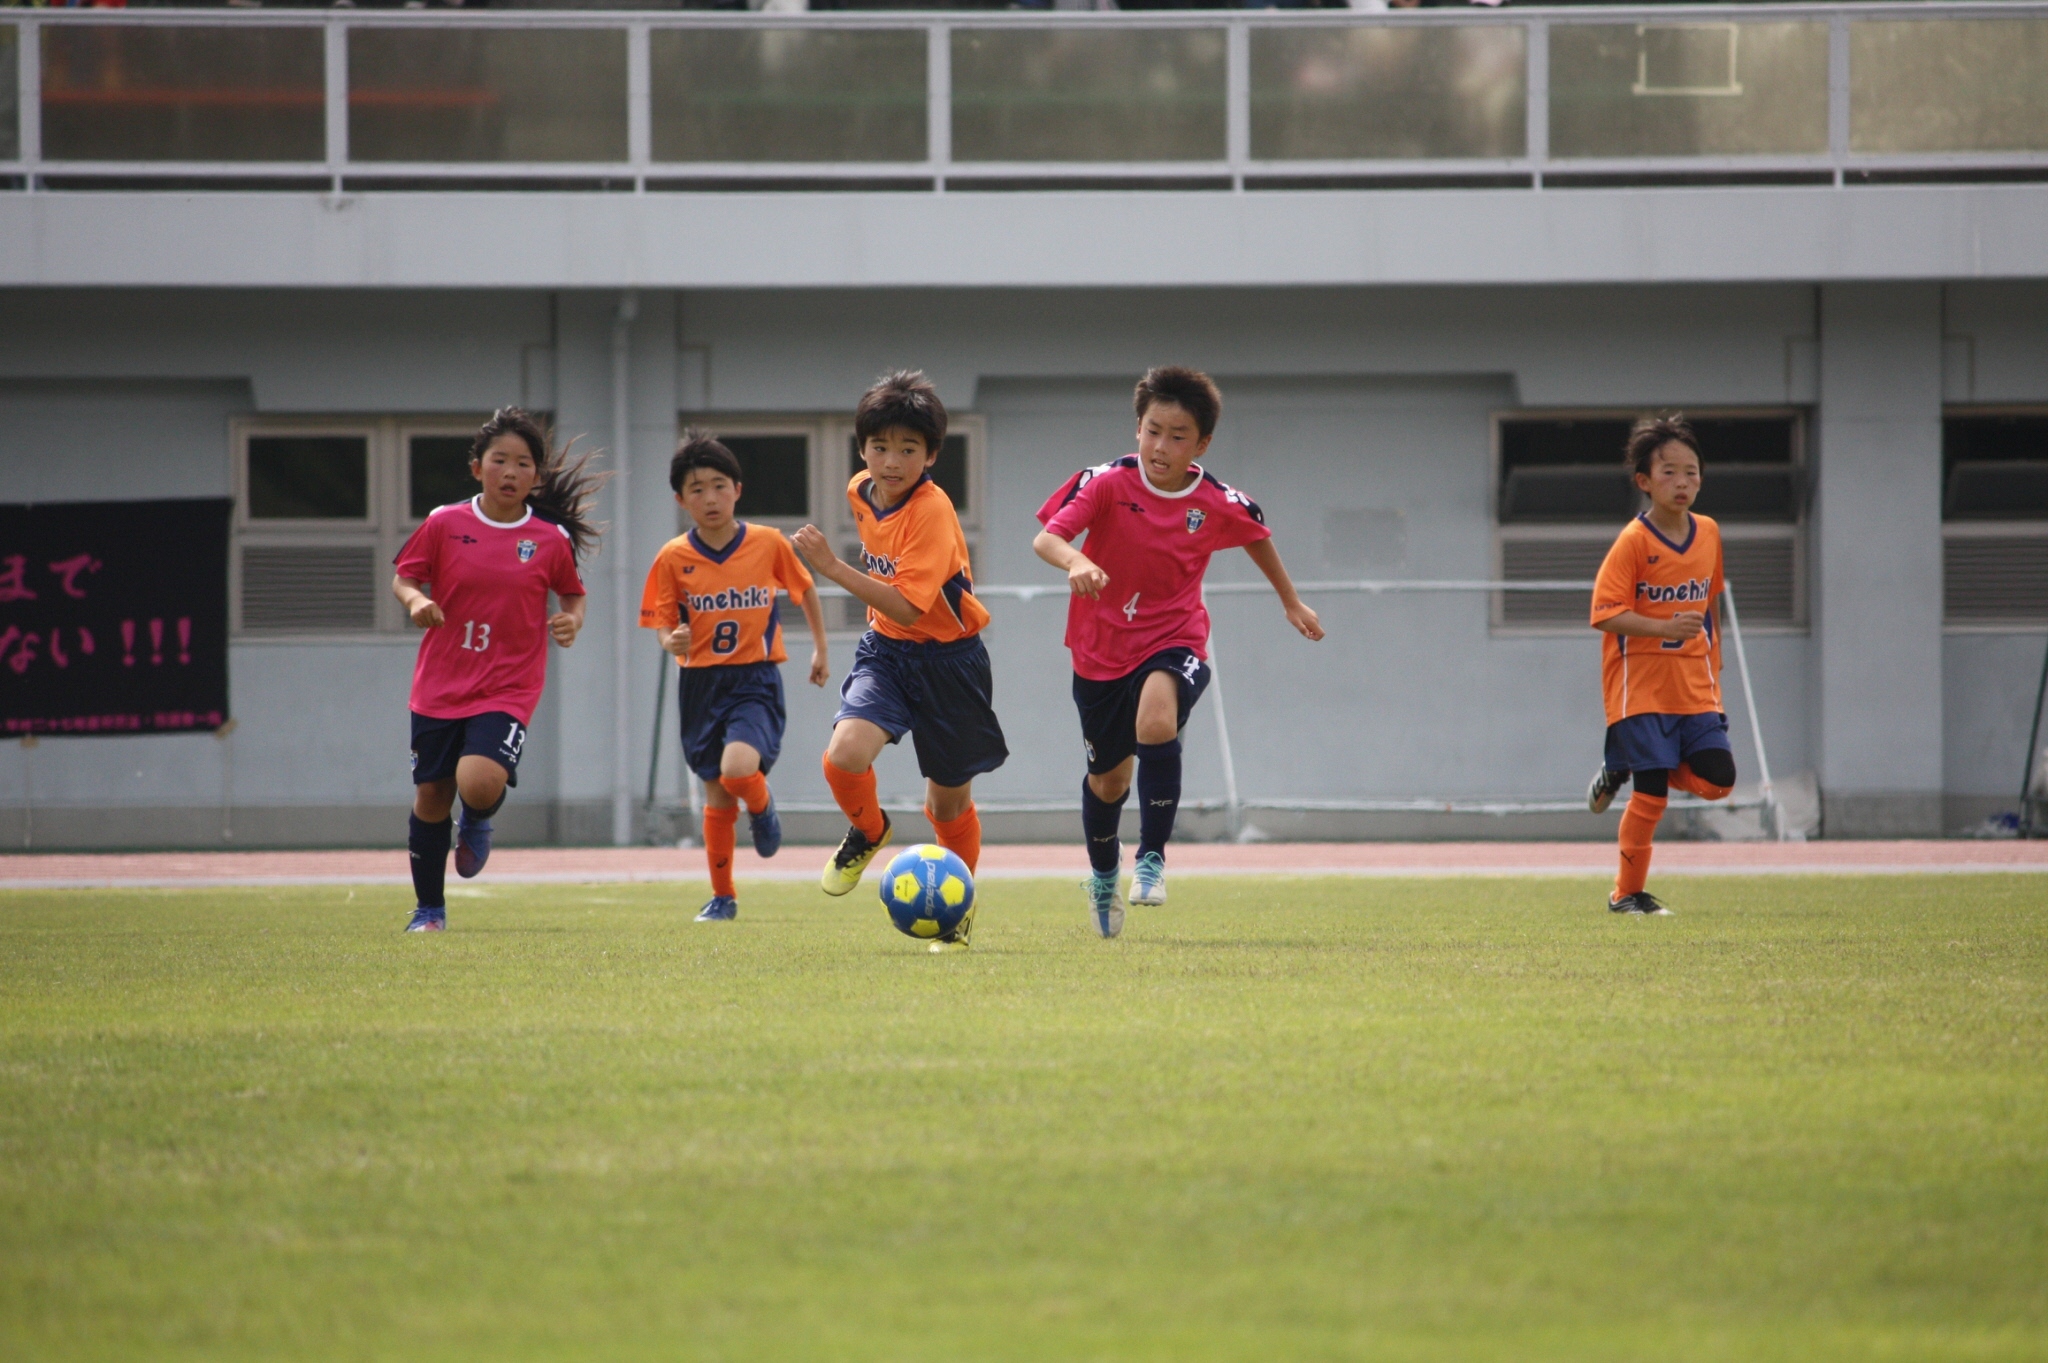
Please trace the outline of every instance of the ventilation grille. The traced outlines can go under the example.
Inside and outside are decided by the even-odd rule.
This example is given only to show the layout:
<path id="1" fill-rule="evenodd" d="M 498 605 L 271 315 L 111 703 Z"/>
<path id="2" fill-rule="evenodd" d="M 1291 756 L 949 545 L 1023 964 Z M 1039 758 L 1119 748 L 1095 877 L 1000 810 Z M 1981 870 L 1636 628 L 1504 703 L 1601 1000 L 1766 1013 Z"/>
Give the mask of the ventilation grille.
<path id="1" fill-rule="evenodd" d="M 2048 618 L 2048 536 L 1972 536 L 1947 539 L 1944 546 L 1944 600 L 1946 621 L 1953 623 L 1993 623 L 2038 622 Z"/>
<path id="2" fill-rule="evenodd" d="M 242 628 L 246 631 L 370 631 L 376 626 L 376 548 L 367 546 L 245 547 L 242 552 Z"/>
<path id="3" fill-rule="evenodd" d="M 1797 557 L 1793 538 L 1723 538 L 1724 577 L 1734 592 L 1739 620 L 1746 624 L 1790 625 L 1798 621 Z"/>
<path id="4" fill-rule="evenodd" d="M 1502 544 L 1504 581 L 1557 580 L 1593 581 L 1612 541 L 1612 534 L 1604 533 L 1597 538 L 1507 539 Z M 1503 625 L 1585 625 L 1590 617 L 1591 594 L 1590 589 L 1558 592 L 1500 592 L 1499 619 Z"/>
<path id="5" fill-rule="evenodd" d="M 1791 536 L 1723 539 L 1724 574 L 1735 590 L 1740 619 L 1747 624 L 1789 625 L 1799 621 L 1796 542 Z M 1504 581 L 1559 580 L 1592 581 L 1613 541 L 1604 531 L 1598 538 L 1505 539 L 1502 544 Z M 1584 625 L 1589 618 L 1589 591 L 1500 593 L 1499 622 L 1513 626 Z"/>

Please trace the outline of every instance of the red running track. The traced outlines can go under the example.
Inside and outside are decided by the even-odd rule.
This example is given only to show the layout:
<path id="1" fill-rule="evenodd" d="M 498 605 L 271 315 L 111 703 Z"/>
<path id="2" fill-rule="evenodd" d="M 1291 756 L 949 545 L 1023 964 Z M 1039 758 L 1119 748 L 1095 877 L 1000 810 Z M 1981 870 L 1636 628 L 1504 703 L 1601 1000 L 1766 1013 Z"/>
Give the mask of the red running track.
<path id="1" fill-rule="evenodd" d="M 1169 861 L 1175 874 L 1401 876 L 1609 876 L 1615 868 L 1611 843 L 1434 843 L 1174 844 Z M 0 889 L 410 883 L 403 848 L 359 851 L 0 855 Z M 1659 875 L 1734 875 L 2048 872 L 2048 842 L 1931 840 L 1785 843 L 1666 843 L 1656 849 Z M 538 884 L 705 881 L 703 854 L 698 849 L 634 848 L 503 848 L 494 854 L 482 882 Z M 1080 877 L 1087 869 L 1079 844 L 988 846 L 979 872 L 983 878 Z M 742 848 L 735 869 L 739 880 L 811 880 L 819 873 L 827 848 L 790 846 L 769 862 Z"/>

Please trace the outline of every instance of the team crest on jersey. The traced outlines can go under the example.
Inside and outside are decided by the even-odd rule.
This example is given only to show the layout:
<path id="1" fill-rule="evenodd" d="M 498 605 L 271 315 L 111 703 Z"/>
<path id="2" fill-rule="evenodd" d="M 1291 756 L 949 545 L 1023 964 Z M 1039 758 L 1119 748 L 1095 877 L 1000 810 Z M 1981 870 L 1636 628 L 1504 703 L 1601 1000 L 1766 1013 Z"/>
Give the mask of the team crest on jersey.
<path id="1" fill-rule="evenodd" d="M 517 542 L 517 554 L 520 562 L 527 562 L 531 560 L 537 551 L 537 545 L 535 541 L 528 539 L 522 539 Z"/>
<path id="2" fill-rule="evenodd" d="M 1186 529 L 1191 534 L 1197 532 L 1206 520 L 1206 512 L 1199 509 L 1189 509 L 1186 513 Z"/>

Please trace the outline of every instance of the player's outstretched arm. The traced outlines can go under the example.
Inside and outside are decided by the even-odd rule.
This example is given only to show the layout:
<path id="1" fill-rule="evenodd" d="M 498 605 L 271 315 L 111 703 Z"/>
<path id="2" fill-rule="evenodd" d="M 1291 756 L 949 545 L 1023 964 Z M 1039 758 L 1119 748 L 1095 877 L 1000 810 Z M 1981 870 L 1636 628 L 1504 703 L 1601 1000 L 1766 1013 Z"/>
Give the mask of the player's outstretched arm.
<path id="1" fill-rule="evenodd" d="M 413 624 L 421 629 L 441 626 L 445 620 L 442 609 L 426 595 L 421 582 L 400 575 L 394 578 L 392 588 L 394 594 L 405 608 Z"/>
<path id="2" fill-rule="evenodd" d="M 1668 620 L 1649 617 L 1633 611 L 1622 611 L 1595 624 L 1594 628 L 1603 632 L 1631 637 L 1684 640 L 1699 636 L 1705 628 L 1703 613 L 1679 612 Z"/>
<path id="3" fill-rule="evenodd" d="M 839 559 L 821 531 L 811 525 L 805 525 L 792 536 L 792 543 L 814 572 L 846 590 L 866 605 L 899 625 L 913 625 L 922 614 L 892 586 L 851 567 Z"/>
<path id="4" fill-rule="evenodd" d="M 559 646 L 566 648 L 573 644 L 584 623 L 587 600 L 587 595 L 561 596 L 558 600 L 560 610 L 549 618 L 548 625 L 552 637 Z"/>
<path id="5" fill-rule="evenodd" d="M 1272 540 L 1268 537 L 1244 546 L 1248 555 L 1266 577 L 1280 599 L 1288 621 L 1302 635 L 1313 642 L 1326 637 L 1316 612 L 1301 600 Z"/>
<path id="6" fill-rule="evenodd" d="M 1071 590 L 1074 594 L 1092 598 L 1097 598 L 1109 581 L 1108 574 L 1069 542 L 1048 531 L 1041 531 L 1035 536 L 1032 547 L 1037 555 L 1050 565 L 1067 573 Z"/>
<path id="7" fill-rule="evenodd" d="M 813 653 L 810 665 L 809 680 L 814 686 L 824 687 L 830 676 L 827 653 L 826 629 L 820 599 L 814 586 L 806 589 L 799 602 L 813 639 Z"/>

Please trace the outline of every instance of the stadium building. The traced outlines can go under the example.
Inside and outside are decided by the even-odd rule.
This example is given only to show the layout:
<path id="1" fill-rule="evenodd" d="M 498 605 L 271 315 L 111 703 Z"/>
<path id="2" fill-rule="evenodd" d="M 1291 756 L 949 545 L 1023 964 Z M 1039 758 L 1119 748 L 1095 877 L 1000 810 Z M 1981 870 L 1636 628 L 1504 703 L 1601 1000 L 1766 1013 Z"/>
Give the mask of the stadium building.
<path id="1" fill-rule="evenodd" d="M 0 11 L 0 475 L 15 527 L 92 522 L 91 503 L 168 501 L 156 523 L 225 505 L 225 632 L 182 647 L 226 660 L 227 709 L 132 734 L 59 726 L 21 697 L 58 697 L 90 661 L 0 614 L 0 838 L 17 847 L 393 844 L 402 835 L 413 634 L 388 590 L 391 556 L 428 508 L 463 495 L 465 434 L 499 404 L 533 407 L 614 467 L 584 636 L 557 654 L 501 836 L 512 842 L 628 842 L 678 826 L 658 808 L 683 803 L 667 664 L 633 617 L 647 563 L 679 526 L 665 467 L 685 423 L 721 432 L 749 469 L 742 515 L 787 528 L 814 521 L 845 545 L 852 401 L 884 369 L 925 368 L 955 415 L 938 476 L 961 508 L 982 586 L 1050 589 L 989 596 L 998 703 L 1014 755 L 978 788 L 993 837 L 1069 836 L 1081 761 L 1062 634 L 1063 583 L 1030 553 L 1034 509 L 1063 476 L 1131 448 L 1130 386 L 1148 364 L 1185 362 L 1216 375 L 1227 403 L 1208 469 L 1258 500 L 1296 579 L 1327 584 L 1587 580 L 1634 503 L 1618 455 L 1633 415 L 1680 408 L 1706 440 L 1704 510 L 1721 518 L 1757 714 L 1725 675 L 1744 786 L 1755 784 L 1757 726 L 1791 819 L 1826 836 L 1951 834 L 2015 802 L 2048 624 L 2048 3 L 1400 11 L 771 13 L 301 10 Z M 1296 638 L 1269 596 L 1219 594 L 1211 605 L 1227 747 L 1208 701 L 1188 731 L 1196 832 L 1244 823 L 1286 836 L 1608 836 L 1611 823 L 1583 814 L 1409 813 L 1400 801 L 1569 803 L 1600 758 L 1599 655 L 1582 591 L 1319 591 L 1325 643 Z M 778 789 L 790 809 L 830 807 L 818 765 L 835 698 L 804 685 L 798 615 Z M 95 587 L 87 569 L 59 574 L 37 541 L 0 547 L 0 613 Z M 915 809 L 920 788 L 906 747 L 881 761 L 882 792 Z M 123 644 L 129 670 L 172 667 L 167 637 Z M 857 619 L 835 600 L 834 682 L 851 659 Z M 837 816 L 791 814 L 792 834 L 823 839 Z M 1260 581 L 1234 554 L 1211 582 Z"/>

